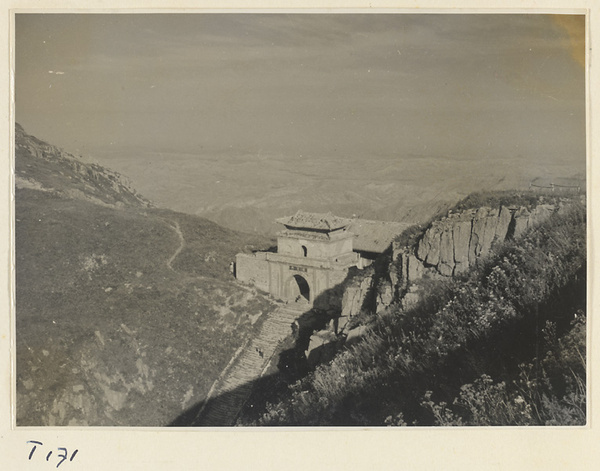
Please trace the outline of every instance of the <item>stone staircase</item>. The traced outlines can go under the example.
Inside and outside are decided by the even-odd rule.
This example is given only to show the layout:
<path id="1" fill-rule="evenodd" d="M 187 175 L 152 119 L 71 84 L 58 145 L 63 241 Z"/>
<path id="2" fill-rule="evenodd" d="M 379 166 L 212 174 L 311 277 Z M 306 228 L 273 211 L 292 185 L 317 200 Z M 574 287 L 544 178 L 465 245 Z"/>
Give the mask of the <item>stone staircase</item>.
<path id="1" fill-rule="evenodd" d="M 205 407 L 198 414 L 196 425 L 207 426 L 229 426 L 233 425 L 238 415 L 251 393 L 254 381 L 262 376 L 279 342 L 292 332 L 292 324 L 300 315 L 311 308 L 308 304 L 290 304 L 283 305 L 267 316 L 258 335 L 249 341 L 239 350 L 214 384 L 208 394 Z"/>

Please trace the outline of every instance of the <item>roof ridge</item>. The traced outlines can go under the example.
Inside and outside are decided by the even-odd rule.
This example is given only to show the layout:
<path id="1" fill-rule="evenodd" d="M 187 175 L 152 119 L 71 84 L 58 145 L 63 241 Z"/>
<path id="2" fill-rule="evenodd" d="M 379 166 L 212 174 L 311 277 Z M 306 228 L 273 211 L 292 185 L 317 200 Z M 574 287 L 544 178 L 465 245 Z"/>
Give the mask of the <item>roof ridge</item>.
<path id="1" fill-rule="evenodd" d="M 327 230 L 333 230 L 346 227 L 351 224 L 351 219 L 339 217 L 335 215 L 330 211 L 326 213 L 315 213 L 298 210 L 294 215 L 278 219 L 277 222 L 291 227 Z"/>

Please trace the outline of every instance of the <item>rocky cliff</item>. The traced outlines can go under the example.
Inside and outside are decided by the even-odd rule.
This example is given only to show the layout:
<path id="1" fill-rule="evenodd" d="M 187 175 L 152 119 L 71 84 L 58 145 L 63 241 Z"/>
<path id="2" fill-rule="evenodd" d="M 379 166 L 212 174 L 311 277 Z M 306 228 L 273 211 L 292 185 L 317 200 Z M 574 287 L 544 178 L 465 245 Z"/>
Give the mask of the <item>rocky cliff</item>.
<path id="1" fill-rule="evenodd" d="M 399 294 L 404 293 L 412 283 L 426 275 L 433 277 L 439 276 L 448 277 L 463 273 L 479 259 L 487 256 L 495 245 L 513 237 L 518 237 L 527 230 L 545 220 L 559 208 L 556 204 L 540 204 L 532 208 L 502 206 L 498 208 L 483 207 L 450 214 L 433 222 L 424 232 L 416 246 L 408 247 L 394 243 L 392 249 L 389 285 L 397 289 Z M 379 291 L 389 290 L 386 286 L 382 286 Z"/>
<path id="2" fill-rule="evenodd" d="M 127 178 L 118 173 L 96 164 L 83 162 L 80 158 L 26 133 L 24 129 L 17 123 L 15 127 L 15 148 L 16 158 L 15 183 L 17 188 L 28 188 L 78 199 L 86 200 L 94 203 L 112 207 L 131 206 L 151 206 L 150 202 L 135 191 Z"/>
<path id="3" fill-rule="evenodd" d="M 526 231 L 545 220 L 556 211 L 560 209 L 560 204 L 546 204 L 543 199 L 537 204 L 529 207 L 517 205 L 512 206 L 484 207 L 449 212 L 446 216 L 434 221 L 421 232 L 415 243 L 409 245 L 395 241 L 385 257 L 383 268 L 348 284 L 343 296 L 341 317 L 351 319 L 367 308 L 379 313 L 394 303 L 410 304 L 418 298 L 418 288 L 414 283 L 423 278 L 447 278 L 466 272 L 476 261 L 489 255 L 495 245 L 511 238 L 518 237 Z"/>
<path id="4" fill-rule="evenodd" d="M 531 204 L 532 195 L 525 204 L 500 204 L 495 207 L 485 206 L 460 210 L 450 210 L 445 216 L 433 221 L 408 242 L 397 239 L 375 264 L 345 282 L 337 319 L 328 326 L 328 333 L 337 335 L 326 337 L 323 332 L 315 332 L 310 341 L 307 356 L 311 354 L 313 349 L 329 345 L 338 348 L 342 345 L 339 338 L 348 340 L 362 337 L 368 330 L 365 324 L 372 315 L 382 312 L 394 304 L 407 309 L 421 298 L 423 291 L 422 279 L 439 279 L 450 278 L 464 273 L 478 261 L 490 255 L 495 246 L 511 238 L 518 238 L 528 230 L 543 222 L 570 202 L 565 198 L 533 198 L 535 203 Z"/>
<path id="5" fill-rule="evenodd" d="M 406 307 L 404 294 L 381 315 L 363 312 L 350 322 L 343 347 L 321 333 L 321 345 L 314 341 L 315 348 L 337 348 L 335 355 L 331 354 L 309 374 L 297 381 L 266 408 L 257 423 L 263 425 L 434 425 L 580 425 L 586 423 L 586 365 L 585 352 L 586 264 L 587 256 L 585 203 L 575 196 L 568 201 L 556 195 L 543 196 L 529 192 L 523 195 L 478 195 L 457 204 L 455 212 L 423 228 L 415 228 L 400 235 L 398 246 L 414 257 L 414 266 L 422 268 L 421 277 L 409 285 L 408 294 L 419 294 L 422 302 Z M 473 265 L 463 275 L 456 272 L 456 260 Z M 511 240 L 519 224 L 521 228 L 539 223 L 540 219 L 548 219 Z M 451 266 L 453 280 L 438 271 L 441 265 Z M 356 283 L 355 295 L 368 283 L 366 279 Z M 381 302 L 384 289 L 370 299 Z M 348 296 L 348 301 L 356 305 L 358 296 Z M 373 272 L 390 278 L 382 268 Z M 398 268 L 390 252 L 385 257 Z M 498 413 L 500 403 L 510 406 Z M 403 273 L 400 269 L 395 275 L 400 282 Z M 455 238 L 464 223 L 466 231 Z M 449 252 L 461 255 L 450 259 Z M 485 263 L 480 262 L 487 250 Z"/>

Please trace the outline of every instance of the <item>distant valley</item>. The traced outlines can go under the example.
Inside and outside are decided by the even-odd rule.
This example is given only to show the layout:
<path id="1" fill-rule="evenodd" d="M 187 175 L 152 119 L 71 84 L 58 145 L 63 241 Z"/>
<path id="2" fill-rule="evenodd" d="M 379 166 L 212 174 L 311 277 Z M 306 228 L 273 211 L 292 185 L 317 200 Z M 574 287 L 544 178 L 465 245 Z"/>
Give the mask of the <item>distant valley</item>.
<path id="1" fill-rule="evenodd" d="M 203 150 L 197 154 L 146 152 L 141 150 L 95 154 L 101 163 L 129 176 L 138 190 L 160 206 L 205 217 L 227 228 L 272 235 L 277 229 L 274 219 L 294 213 L 299 209 L 317 212 L 332 212 L 341 216 L 415 223 L 421 223 L 442 212 L 472 192 L 486 190 L 527 189 L 531 182 L 583 182 L 585 173 L 584 162 L 576 156 L 569 158 L 562 156 L 483 156 L 479 159 L 462 159 L 452 156 L 406 155 L 288 155 L 270 153 L 265 151 L 244 151 L 230 149 L 211 152 Z"/>

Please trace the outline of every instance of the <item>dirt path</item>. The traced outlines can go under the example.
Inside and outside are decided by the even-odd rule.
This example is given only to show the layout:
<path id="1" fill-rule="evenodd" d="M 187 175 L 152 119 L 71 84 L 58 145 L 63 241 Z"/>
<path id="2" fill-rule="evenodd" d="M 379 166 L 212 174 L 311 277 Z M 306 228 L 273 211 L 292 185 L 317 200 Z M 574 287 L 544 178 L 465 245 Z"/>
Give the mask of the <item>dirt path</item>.
<path id="1" fill-rule="evenodd" d="M 228 426 L 233 425 L 238 415 L 251 393 L 253 381 L 261 377 L 265 369 L 269 363 L 279 342 L 292 333 L 291 326 L 298 317 L 308 309 L 306 305 L 289 304 L 280 306 L 265 319 L 257 336 L 244 344 L 237 352 L 212 386 L 207 396 L 204 406 L 197 415 L 194 425 L 213 426 Z M 174 272 L 173 264 L 186 245 L 185 239 L 177 221 L 164 219 L 165 223 L 178 234 L 180 245 L 166 262 L 168 268 Z"/>
<path id="2" fill-rule="evenodd" d="M 272 356 L 279 342 L 292 332 L 291 325 L 306 310 L 306 306 L 284 305 L 268 315 L 258 335 L 241 347 L 213 385 L 205 402 L 206 406 L 199 412 L 196 421 L 196 425 L 209 426 L 232 426 L 251 392 L 253 381 L 261 377 Z"/>
<path id="3" fill-rule="evenodd" d="M 172 271 L 174 271 L 172 265 L 177 257 L 185 247 L 185 239 L 181 230 L 178 222 L 172 220 L 166 221 L 169 226 L 176 232 L 180 240 L 180 244 L 172 256 L 168 259 L 166 263 L 168 268 Z"/>

